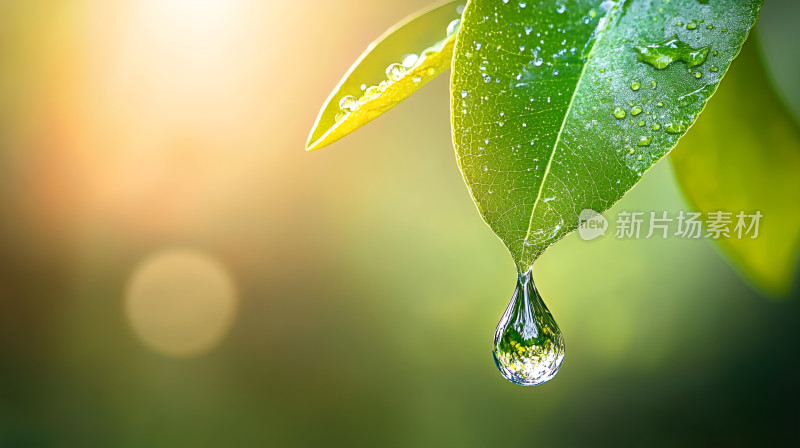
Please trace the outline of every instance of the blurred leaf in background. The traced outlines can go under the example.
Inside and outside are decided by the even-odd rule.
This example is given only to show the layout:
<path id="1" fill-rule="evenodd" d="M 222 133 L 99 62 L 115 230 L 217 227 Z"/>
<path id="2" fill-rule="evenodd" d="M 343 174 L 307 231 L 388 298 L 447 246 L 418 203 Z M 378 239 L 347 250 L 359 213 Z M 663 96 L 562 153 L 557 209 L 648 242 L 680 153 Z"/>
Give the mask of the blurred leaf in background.
<path id="1" fill-rule="evenodd" d="M 689 203 L 707 218 L 709 213 L 721 211 L 731 213 L 733 222 L 737 223 L 736 213 L 763 214 L 756 239 L 753 233 L 744 236 L 733 234 L 728 238 L 721 238 L 716 241 L 734 264 L 746 277 L 768 293 L 785 295 L 793 285 L 800 236 L 800 129 L 792 114 L 776 94 L 767 76 L 758 53 L 758 46 L 752 37 L 736 60 L 720 89 L 704 111 L 699 121 L 681 142 L 671 157 L 677 180 Z"/>

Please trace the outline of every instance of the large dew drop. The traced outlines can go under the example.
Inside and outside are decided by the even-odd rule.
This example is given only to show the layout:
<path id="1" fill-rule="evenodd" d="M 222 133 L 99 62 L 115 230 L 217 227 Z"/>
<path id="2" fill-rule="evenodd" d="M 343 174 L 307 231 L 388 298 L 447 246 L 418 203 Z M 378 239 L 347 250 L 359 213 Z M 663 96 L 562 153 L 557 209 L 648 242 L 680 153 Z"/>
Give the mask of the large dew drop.
<path id="1" fill-rule="evenodd" d="M 509 304 L 496 329 L 493 344 L 493 354 L 495 362 L 502 375 L 511 382 L 524 386 L 533 386 L 541 384 L 554 378 L 563 362 L 565 347 L 562 334 L 556 322 L 544 303 L 533 282 L 531 269 L 519 276 L 516 289 Z"/>
<path id="2" fill-rule="evenodd" d="M 680 40 L 676 34 L 663 41 L 633 47 L 638 54 L 638 61 L 647 63 L 659 70 L 664 69 L 674 62 L 679 61 L 685 62 L 690 67 L 694 67 L 703 64 L 706 60 L 710 47 L 693 48 L 688 44 Z"/>

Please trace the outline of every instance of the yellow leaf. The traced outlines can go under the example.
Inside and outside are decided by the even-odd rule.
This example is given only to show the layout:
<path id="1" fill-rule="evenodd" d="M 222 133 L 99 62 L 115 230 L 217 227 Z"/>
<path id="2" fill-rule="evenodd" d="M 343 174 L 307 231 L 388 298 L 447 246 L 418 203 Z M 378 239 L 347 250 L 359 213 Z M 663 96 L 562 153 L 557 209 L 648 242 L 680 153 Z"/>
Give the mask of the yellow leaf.
<path id="1" fill-rule="evenodd" d="M 390 109 L 430 81 L 450 68 L 456 36 L 465 0 L 449 2 L 406 19 L 390 29 L 369 46 L 344 76 L 325 102 L 311 131 L 306 146 L 307 151 L 319 149 L 349 134 Z"/>

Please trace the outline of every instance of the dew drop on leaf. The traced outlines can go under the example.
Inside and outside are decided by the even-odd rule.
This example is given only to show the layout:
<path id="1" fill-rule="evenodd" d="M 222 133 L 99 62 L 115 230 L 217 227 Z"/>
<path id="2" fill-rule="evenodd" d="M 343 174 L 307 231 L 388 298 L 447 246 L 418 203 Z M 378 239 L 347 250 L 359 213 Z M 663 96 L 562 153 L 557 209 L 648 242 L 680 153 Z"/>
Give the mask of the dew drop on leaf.
<path id="1" fill-rule="evenodd" d="M 669 123 L 665 126 L 665 130 L 667 133 L 674 134 L 680 134 L 682 131 L 682 127 L 680 123 Z"/>
<path id="2" fill-rule="evenodd" d="M 419 56 L 417 54 L 411 53 L 413 54 L 408 54 L 403 56 L 402 60 L 402 64 L 404 68 L 409 69 L 407 68 L 412 68 L 417 62 L 419 60 Z"/>
<path id="3" fill-rule="evenodd" d="M 358 108 L 358 101 L 354 96 L 350 95 L 345 95 L 347 96 L 342 97 L 339 102 L 339 106 L 342 112 L 346 113 L 350 113 Z"/>
<path id="4" fill-rule="evenodd" d="M 663 41 L 645 44 L 640 46 L 634 46 L 634 50 L 638 53 L 637 59 L 641 62 L 647 63 L 659 70 L 664 69 L 674 62 L 679 61 L 685 62 L 690 67 L 694 67 L 703 64 L 706 60 L 710 47 L 693 48 L 688 44 L 680 40 L 676 34 L 671 37 Z"/>
<path id="5" fill-rule="evenodd" d="M 448 37 L 456 33 L 459 28 L 460 24 L 460 19 L 455 19 L 449 23 L 447 28 L 446 31 Z"/>
<path id="6" fill-rule="evenodd" d="M 401 64 L 397 63 L 393 63 L 388 66 L 385 72 L 388 79 L 395 82 L 400 80 L 404 75 L 406 71 L 405 67 Z"/>
<path id="7" fill-rule="evenodd" d="M 365 92 L 364 97 L 369 98 L 375 97 L 379 95 L 380 95 L 380 88 L 377 86 L 371 86 L 367 88 Z"/>
<path id="8" fill-rule="evenodd" d="M 495 362 L 503 377 L 516 384 L 524 386 L 533 386 L 541 384 L 554 378 L 562 364 L 565 352 L 565 346 L 560 328 L 547 308 L 533 282 L 531 269 L 518 276 L 517 286 L 509 304 L 496 329 L 493 344 L 493 355 Z"/>

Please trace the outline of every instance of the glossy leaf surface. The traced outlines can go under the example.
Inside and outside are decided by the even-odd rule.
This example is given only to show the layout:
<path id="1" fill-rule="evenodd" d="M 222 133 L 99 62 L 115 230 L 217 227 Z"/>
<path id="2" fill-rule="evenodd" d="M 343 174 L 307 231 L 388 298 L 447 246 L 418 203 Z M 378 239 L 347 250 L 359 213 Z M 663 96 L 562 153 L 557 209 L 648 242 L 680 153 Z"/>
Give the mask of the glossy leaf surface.
<path id="1" fill-rule="evenodd" d="M 697 118 L 740 49 L 756 19 L 761 1 L 684 0 L 642 1 L 540 1 L 471 0 L 465 11 L 453 61 L 451 109 L 454 141 L 460 168 L 481 215 L 509 249 L 521 273 L 549 246 L 576 228 L 582 209 L 605 211 L 635 185 L 647 170 L 672 149 Z"/>

